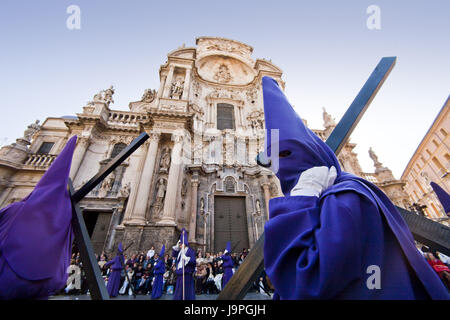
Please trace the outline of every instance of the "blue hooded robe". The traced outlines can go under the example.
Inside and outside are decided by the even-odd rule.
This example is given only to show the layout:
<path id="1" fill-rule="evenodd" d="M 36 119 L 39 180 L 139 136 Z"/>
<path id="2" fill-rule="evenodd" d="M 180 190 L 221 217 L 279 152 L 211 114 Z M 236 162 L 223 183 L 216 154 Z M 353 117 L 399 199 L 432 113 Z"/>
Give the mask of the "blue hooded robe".
<path id="1" fill-rule="evenodd" d="M 155 263 L 154 268 L 154 273 L 155 277 L 151 295 L 152 300 L 153 299 L 157 299 L 161 297 L 163 292 L 163 275 L 165 272 L 165 264 L 164 257 L 165 249 L 165 245 L 163 245 L 158 258 Z"/>
<path id="2" fill-rule="evenodd" d="M 11 204 L 0 211 L 0 299 L 46 299 L 65 286 L 68 277 L 67 270 L 69 266 L 73 240 L 72 221 L 72 205 L 67 185 L 72 158 L 77 139 L 75 135 L 69 141 L 29 195 L 21 201 Z"/>
<path id="3" fill-rule="evenodd" d="M 265 76 L 262 81 L 263 89 L 266 130 L 279 129 L 279 152 L 290 150 L 290 155 L 279 159 L 278 165 L 273 166 L 285 197 L 271 199 L 269 205 L 270 219 L 265 225 L 264 263 L 266 271 L 275 289 L 274 299 L 449 299 L 449 294 L 439 278 L 416 248 L 411 232 L 398 212 L 387 196 L 374 185 L 358 177 L 342 171 L 335 155 L 325 143 L 303 124 L 274 79 Z M 336 167 L 337 177 L 333 185 L 318 197 L 308 196 L 290 196 L 290 192 L 297 182 L 302 172 L 316 166 Z M 273 157 L 270 153 L 276 142 L 267 138 L 266 145 L 268 156 Z M 380 289 L 374 280 L 378 275 L 380 280 Z"/>
<path id="4" fill-rule="evenodd" d="M 224 270 L 223 279 L 222 288 L 225 288 L 226 285 L 233 275 L 233 270 L 232 272 L 233 265 L 233 261 L 231 257 L 231 242 L 227 242 L 226 250 L 228 251 L 227 253 L 221 256 L 223 262 L 222 266 Z"/>
<path id="5" fill-rule="evenodd" d="M 108 267 L 111 266 L 111 271 L 108 278 L 107 288 L 108 294 L 109 292 L 110 297 L 115 297 L 118 295 L 120 288 L 121 273 L 124 267 L 124 261 L 122 243 L 119 243 L 118 249 L 118 253 L 115 258 L 105 264 L 104 267 Z"/>
<path id="6" fill-rule="evenodd" d="M 196 263 L 196 256 L 195 252 L 192 248 L 188 247 L 188 241 L 187 231 L 183 227 L 180 239 L 180 241 L 185 244 L 188 248 L 185 255 L 190 258 L 189 262 L 184 266 L 185 292 L 184 300 L 195 300 L 195 285 L 193 277 L 193 272 L 195 271 Z M 180 263 L 181 253 L 179 249 L 177 250 L 173 249 L 172 255 L 175 259 L 176 273 L 176 281 L 174 295 L 173 300 L 183 300 L 183 272 L 182 263 Z M 184 235 L 184 241 L 183 238 L 183 233 Z"/>

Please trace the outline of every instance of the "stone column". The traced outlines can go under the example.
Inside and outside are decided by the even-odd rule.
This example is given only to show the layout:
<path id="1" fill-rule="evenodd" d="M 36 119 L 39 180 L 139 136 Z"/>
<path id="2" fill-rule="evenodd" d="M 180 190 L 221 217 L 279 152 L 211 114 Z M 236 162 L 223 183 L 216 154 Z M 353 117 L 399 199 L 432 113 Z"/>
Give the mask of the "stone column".
<path id="1" fill-rule="evenodd" d="M 172 65 L 169 70 L 168 76 L 167 76 L 164 88 L 163 97 L 164 98 L 169 98 L 172 82 L 174 71 L 174 66 Z"/>
<path id="2" fill-rule="evenodd" d="M 167 77 L 166 75 L 162 75 L 161 78 L 160 82 L 160 86 L 157 93 L 157 97 L 158 99 L 161 98 L 163 93 Z"/>
<path id="3" fill-rule="evenodd" d="M 186 68 L 186 74 L 184 84 L 183 93 L 181 99 L 184 100 L 188 100 L 189 90 L 190 85 L 190 81 L 191 77 L 190 78 L 191 70 L 189 67 L 187 70 Z"/>
<path id="4" fill-rule="evenodd" d="M 145 218 L 146 214 L 147 205 L 149 197 L 151 184 L 155 165 L 160 135 L 159 133 L 150 133 L 150 143 L 148 149 L 137 192 L 136 200 L 131 220 L 127 223 L 132 224 L 145 224 L 146 220 Z"/>
<path id="5" fill-rule="evenodd" d="M 195 243 L 196 241 L 196 227 L 197 207 L 197 197 L 198 187 L 199 183 L 197 179 L 193 180 L 192 180 L 191 184 L 192 188 L 191 199 L 191 216 L 189 228 L 189 240 L 188 238 L 189 243 Z"/>
<path id="6" fill-rule="evenodd" d="M 171 161 L 168 178 L 167 188 L 164 203 L 163 213 L 162 218 L 157 224 L 175 225 L 175 212 L 176 204 L 178 193 L 179 174 L 181 166 L 182 166 L 181 155 L 183 140 L 183 136 L 179 135 L 172 135 L 172 139 L 174 142 L 174 144 L 171 155 Z"/>
<path id="7" fill-rule="evenodd" d="M 264 192 L 264 196 L 266 208 L 266 210 L 267 222 L 269 219 L 269 201 L 271 197 L 270 194 L 270 185 L 269 183 L 265 183 L 261 185 L 263 186 L 262 187 Z"/>
<path id="8" fill-rule="evenodd" d="M 90 143 L 91 142 L 89 138 L 81 137 L 79 139 L 78 137 L 77 145 L 74 152 L 72 159 L 71 167 L 69 177 L 74 181 L 77 174 L 80 166 L 84 158 L 87 149 Z"/>

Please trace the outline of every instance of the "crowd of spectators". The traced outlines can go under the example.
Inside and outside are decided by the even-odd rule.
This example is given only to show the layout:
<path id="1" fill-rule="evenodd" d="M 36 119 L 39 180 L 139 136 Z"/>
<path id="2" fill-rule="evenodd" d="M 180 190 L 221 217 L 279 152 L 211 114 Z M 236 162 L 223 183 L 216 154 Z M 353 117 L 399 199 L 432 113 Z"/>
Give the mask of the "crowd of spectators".
<path id="1" fill-rule="evenodd" d="M 154 269 L 155 261 L 158 256 L 153 247 L 147 253 L 143 252 L 137 253 L 130 256 L 124 255 L 125 268 L 122 272 L 119 295 L 133 295 L 133 288 L 136 295 L 150 295 L 152 288 L 154 276 Z M 215 254 L 208 252 L 204 254 L 198 250 L 196 258 L 196 266 L 194 276 L 196 295 L 207 294 L 219 294 L 222 290 L 222 279 L 224 271 L 222 265 L 223 261 L 222 258 L 223 252 L 219 252 Z M 176 280 L 175 265 L 175 259 L 169 254 L 165 254 L 163 258 L 166 266 L 166 271 L 163 276 L 163 293 L 170 294 L 174 292 Z M 81 270 L 81 289 L 76 289 L 71 281 L 64 291 L 68 294 L 86 294 L 88 290 L 84 273 L 82 270 L 82 265 L 79 254 L 73 254 L 71 264 L 79 266 Z M 266 294 L 273 290 L 263 271 L 258 281 L 253 284 L 252 290 Z M 98 264 L 106 284 L 110 273 L 111 269 L 104 266 L 112 257 L 108 257 L 104 252 L 97 257 Z M 232 253 L 231 255 L 234 266 L 234 272 L 238 269 L 250 250 L 244 249 L 239 253 Z"/>

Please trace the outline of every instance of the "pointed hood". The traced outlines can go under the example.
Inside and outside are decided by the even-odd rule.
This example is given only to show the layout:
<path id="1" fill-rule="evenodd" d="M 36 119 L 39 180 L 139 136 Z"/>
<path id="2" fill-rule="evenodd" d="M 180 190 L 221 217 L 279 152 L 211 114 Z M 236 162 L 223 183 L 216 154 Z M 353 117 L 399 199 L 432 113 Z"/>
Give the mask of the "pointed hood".
<path id="1" fill-rule="evenodd" d="M 227 253 L 230 253 L 231 255 L 231 243 L 229 240 L 226 245 L 226 249 Z"/>
<path id="2" fill-rule="evenodd" d="M 38 280 L 50 278 L 61 282 L 62 287 L 67 278 L 66 270 L 69 265 L 73 236 L 71 221 L 72 217 L 72 206 L 68 188 L 69 173 L 73 154 L 76 144 L 76 135 L 69 140 L 64 148 L 28 196 L 21 201 L 14 203 L 0 211 L 0 254 L 4 256 L 8 264 L 19 276 L 28 280 Z"/>
<path id="3" fill-rule="evenodd" d="M 122 254 L 123 252 L 123 246 L 121 241 L 118 246 L 118 254 Z"/>
<path id="4" fill-rule="evenodd" d="M 430 184 L 438 198 L 442 205 L 445 211 L 445 213 L 449 214 L 450 212 L 450 196 L 444 189 L 434 182 L 431 182 Z"/>
<path id="5" fill-rule="evenodd" d="M 306 127 L 301 119 L 294 110 L 276 81 L 272 78 L 265 76 L 262 80 L 265 118 L 265 123 L 267 132 L 266 143 L 266 153 L 272 164 L 272 169 L 280 181 L 283 194 L 288 195 L 297 182 L 299 177 L 302 172 L 312 167 L 319 166 L 335 167 L 339 176 L 341 169 L 338 160 L 333 152 L 319 137 Z M 290 155 L 276 159 L 278 155 L 275 153 L 290 151 Z M 278 144 L 275 138 L 270 131 L 275 129 L 279 132 Z"/>
<path id="6" fill-rule="evenodd" d="M 159 257 L 163 257 L 165 252 L 165 245 L 163 245 L 159 254 Z"/>
<path id="7" fill-rule="evenodd" d="M 182 228 L 180 238 L 180 242 L 185 244 L 185 246 L 186 246 L 190 245 L 188 243 L 188 234 L 185 228 Z M 184 241 L 183 238 L 183 234 L 184 236 Z"/>

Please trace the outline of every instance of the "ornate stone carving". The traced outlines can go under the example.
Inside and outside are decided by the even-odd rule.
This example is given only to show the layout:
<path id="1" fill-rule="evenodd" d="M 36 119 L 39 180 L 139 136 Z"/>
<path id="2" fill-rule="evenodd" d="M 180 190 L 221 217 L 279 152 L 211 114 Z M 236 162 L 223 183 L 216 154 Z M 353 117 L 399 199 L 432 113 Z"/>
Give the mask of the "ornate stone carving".
<path id="1" fill-rule="evenodd" d="M 184 197 L 185 197 L 185 194 L 186 196 L 188 186 L 187 185 L 187 180 L 185 177 L 182 182 L 181 192 L 181 196 Z"/>
<path id="2" fill-rule="evenodd" d="M 39 124 L 40 121 L 36 119 L 35 123 L 30 124 L 24 132 L 24 139 L 30 143 L 33 136 L 36 132 L 40 130 L 41 126 Z"/>
<path id="3" fill-rule="evenodd" d="M 160 167 L 159 171 L 162 172 L 167 172 L 170 166 L 171 161 L 171 157 L 169 147 L 168 149 L 167 147 L 162 150 L 162 154 L 160 160 Z"/>
<path id="4" fill-rule="evenodd" d="M 231 81 L 232 79 L 232 77 L 228 67 L 224 64 L 221 64 L 215 74 L 213 78 L 215 80 L 220 83 L 227 83 Z"/>
<path id="5" fill-rule="evenodd" d="M 323 115 L 324 127 L 327 128 L 331 127 L 336 126 L 335 120 L 331 117 L 331 115 L 327 113 L 325 108 L 323 108 Z"/>
<path id="6" fill-rule="evenodd" d="M 192 84 L 193 92 L 195 97 L 199 97 L 200 96 L 202 91 L 202 87 L 200 85 L 197 81 L 194 81 Z"/>
<path id="7" fill-rule="evenodd" d="M 149 103 L 153 102 L 156 97 L 156 90 L 148 89 L 147 88 L 144 92 L 143 97 L 142 95 L 141 101 L 145 103 Z"/>
<path id="8" fill-rule="evenodd" d="M 222 51 L 230 53 L 234 53 L 243 56 L 247 56 L 251 54 L 250 50 L 244 46 L 237 43 L 225 40 L 221 40 L 218 39 L 214 40 L 209 40 L 205 41 L 204 45 L 206 51 L 216 50 L 217 51 Z"/>
<path id="9" fill-rule="evenodd" d="M 129 196 L 130 192 L 130 183 L 125 184 L 121 189 L 120 192 L 120 197 L 125 198 L 127 198 Z"/>
<path id="10" fill-rule="evenodd" d="M 182 93 L 183 93 L 184 85 L 183 77 L 181 76 L 177 76 L 175 80 L 172 84 L 171 86 L 171 90 L 170 94 L 172 99 L 181 99 Z"/>
<path id="11" fill-rule="evenodd" d="M 112 188 L 113 187 L 116 176 L 115 171 L 113 171 L 104 179 L 101 185 L 100 189 L 98 193 L 98 197 L 103 199 Z"/>
<path id="12" fill-rule="evenodd" d="M 256 102 L 257 98 L 257 92 L 256 88 L 253 88 L 246 91 L 246 97 L 248 102 L 252 104 Z"/>
<path id="13" fill-rule="evenodd" d="M 369 155 L 372 160 L 373 160 L 375 168 L 382 168 L 382 163 L 378 161 L 378 158 L 374 151 L 373 151 L 371 147 L 370 147 L 369 151 Z"/>
<path id="14" fill-rule="evenodd" d="M 258 198 L 256 201 L 256 206 L 255 204 L 256 208 L 256 213 L 258 216 L 261 215 L 261 208 L 260 201 Z"/>
<path id="15" fill-rule="evenodd" d="M 106 90 L 102 90 L 93 97 L 93 103 L 103 103 L 107 105 L 108 106 L 111 104 L 109 103 L 114 103 L 112 97 L 115 92 L 115 91 L 112 85 L 107 89 Z M 89 102 L 88 104 L 91 105 L 93 104 Z"/>

